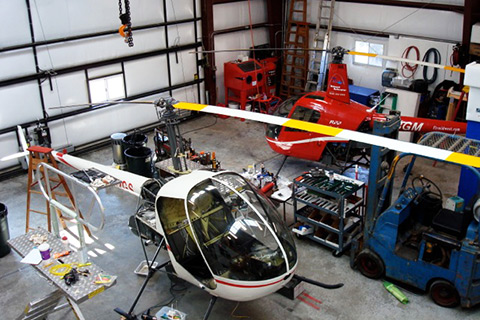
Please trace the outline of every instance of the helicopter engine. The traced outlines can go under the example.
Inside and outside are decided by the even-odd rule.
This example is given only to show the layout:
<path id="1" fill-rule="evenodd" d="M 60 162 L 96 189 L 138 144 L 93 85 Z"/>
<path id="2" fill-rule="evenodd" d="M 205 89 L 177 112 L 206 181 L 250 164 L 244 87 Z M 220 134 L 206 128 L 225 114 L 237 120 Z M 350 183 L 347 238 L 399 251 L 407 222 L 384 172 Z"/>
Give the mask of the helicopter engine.
<path id="1" fill-rule="evenodd" d="M 158 246 L 163 238 L 161 234 L 157 231 L 156 226 L 155 199 L 158 192 L 165 182 L 157 179 L 151 179 L 144 183 L 142 187 L 138 207 L 136 213 L 129 218 L 129 227 L 135 235 L 153 243 Z"/>

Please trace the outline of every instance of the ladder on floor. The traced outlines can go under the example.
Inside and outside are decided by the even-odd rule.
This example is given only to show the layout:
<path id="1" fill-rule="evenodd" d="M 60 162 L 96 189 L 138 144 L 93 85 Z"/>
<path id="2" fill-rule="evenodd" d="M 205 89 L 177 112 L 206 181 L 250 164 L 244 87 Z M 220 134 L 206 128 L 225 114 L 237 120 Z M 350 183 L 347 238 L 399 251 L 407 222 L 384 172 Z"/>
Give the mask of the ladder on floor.
<path id="1" fill-rule="evenodd" d="M 46 211 L 43 211 L 32 209 L 32 194 L 37 194 L 42 195 L 41 191 L 34 188 L 38 185 L 38 181 L 35 178 L 35 174 L 38 163 L 47 163 L 58 169 L 58 165 L 52 153 L 53 149 L 47 147 L 37 146 L 32 146 L 27 149 L 29 153 L 28 180 L 27 185 L 26 219 L 26 233 L 30 230 L 35 229 L 30 227 L 30 214 L 34 213 L 48 216 L 47 217 L 48 231 L 51 232 L 51 208 L 47 200 L 46 203 Z M 56 199 L 59 197 L 63 197 L 68 199 L 68 204 L 71 208 L 75 208 L 75 201 L 71 191 L 67 183 L 63 177 L 59 175 L 49 176 L 49 183 L 44 185 L 50 185 L 52 198 Z M 55 213 L 58 217 L 64 229 L 67 229 L 66 218 L 62 215 L 61 211 L 57 209 Z M 40 173 L 42 181 L 45 182 L 45 173 L 42 167 Z M 87 226 L 85 229 L 90 237 L 91 234 Z"/>
<path id="2" fill-rule="evenodd" d="M 320 0 L 319 3 L 315 34 L 313 41 L 313 49 L 319 49 L 319 51 L 313 51 L 309 63 L 307 76 L 307 80 L 305 88 L 305 92 L 318 91 L 322 90 L 325 83 L 326 74 L 328 62 L 327 57 L 328 56 L 326 50 L 328 50 L 330 46 L 330 41 L 334 12 L 335 0 Z"/>
<path id="3" fill-rule="evenodd" d="M 306 82 L 308 65 L 308 58 L 309 54 L 307 49 L 309 45 L 309 25 L 307 21 L 307 0 L 291 0 L 291 4 L 289 12 L 285 42 L 285 49 L 283 56 L 283 64 L 280 91 L 280 96 L 288 98 L 293 95 L 303 94 Z"/>

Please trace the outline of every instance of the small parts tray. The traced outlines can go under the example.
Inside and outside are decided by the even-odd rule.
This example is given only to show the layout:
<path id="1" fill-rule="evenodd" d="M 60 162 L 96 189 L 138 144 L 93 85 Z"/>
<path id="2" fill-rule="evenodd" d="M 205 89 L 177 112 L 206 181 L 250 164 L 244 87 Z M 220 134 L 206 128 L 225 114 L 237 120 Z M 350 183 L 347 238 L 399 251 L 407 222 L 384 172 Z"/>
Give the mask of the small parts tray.
<path id="1" fill-rule="evenodd" d="M 146 260 L 143 260 L 137 267 L 134 271 L 134 273 L 139 275 L 146 276 L 148 275 L 148 266 Z M 158 262 L 153 262 L 152 268 L 156 268 L 158 264 Z M 149 261 L 150 265 L 152 262 L 153 261 Z"/>
<path id="2" fill-rule="evenodd" d="M 95 168 L 89 168 L 91 169 L 82 170 L 71 173 L 71 177 L 72 176 L 89 184 L 95 189 L 103 189 L 120 183 L 121 181 Z"/>

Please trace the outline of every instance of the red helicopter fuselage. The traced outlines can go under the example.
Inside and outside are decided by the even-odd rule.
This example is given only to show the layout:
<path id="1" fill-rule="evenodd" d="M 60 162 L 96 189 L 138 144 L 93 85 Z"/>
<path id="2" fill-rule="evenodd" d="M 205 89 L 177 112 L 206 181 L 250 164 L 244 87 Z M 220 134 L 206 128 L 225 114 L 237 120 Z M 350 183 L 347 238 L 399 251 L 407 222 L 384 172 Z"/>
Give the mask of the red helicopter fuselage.
<path id="1" fill-rule="evenodd" d="M 350 100 L 348 86 L 347 69 L 345 64 L 331 64 L 330 66 L 330 74 L 326 92 L 322 91 L 309 92 L 302 96 L 288 99 L 276 111 L 277 115 L 294 119 L 302 120 L 329 126 L 345 129 L 367 132 L 372 130 L 374 120 L 384 120 L 387 114 L 377 113 L 371 108 L 357 102 Z M 339 145 L 348 143 L 350 141 L 310 132 L 270 125 L 267 130 L 266 139 L 272 149 L 280 154 L 310 160 L 317 161 L 321 159 L 327 144 Z M 436 131 L 457 134 L 466 133 L 466 123 L 411 117 L 401 117 L 400 131 L 404 131 L 424 133 L 432 131 Z"/>

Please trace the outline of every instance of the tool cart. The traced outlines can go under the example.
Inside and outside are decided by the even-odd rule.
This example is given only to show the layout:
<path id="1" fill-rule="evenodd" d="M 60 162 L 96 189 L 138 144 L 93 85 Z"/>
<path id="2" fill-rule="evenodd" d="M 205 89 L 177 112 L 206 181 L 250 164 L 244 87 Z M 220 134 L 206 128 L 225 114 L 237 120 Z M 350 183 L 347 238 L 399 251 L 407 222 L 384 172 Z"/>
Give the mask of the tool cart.
<path id="1" fill-rule="evenodd" d="M 295 225 L 292 231 L 299 237 L 306 237 L 333 249 L 333 256 L 340 256 L 350 244 L 352 237 L 361 231 L 361 224 L 365 208 L 364 196 L 365 192 L 365 183 L 360 181 L 334 173 L 317 169 L 304 174 L 294 179 L 294 197 L 293 195 Z"/>

